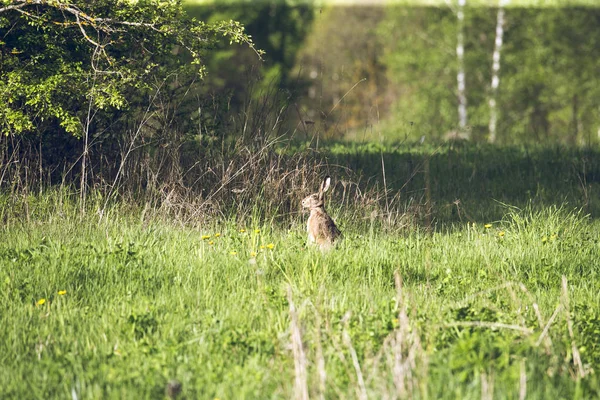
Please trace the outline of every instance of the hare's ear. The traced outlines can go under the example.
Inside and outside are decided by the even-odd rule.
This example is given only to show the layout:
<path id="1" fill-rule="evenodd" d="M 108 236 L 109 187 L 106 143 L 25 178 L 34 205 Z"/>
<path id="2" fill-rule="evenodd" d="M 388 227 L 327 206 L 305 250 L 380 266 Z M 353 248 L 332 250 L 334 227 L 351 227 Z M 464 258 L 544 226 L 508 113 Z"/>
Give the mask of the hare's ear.
<path id="1" fill-rule="evenodd" d="M 320 199 L 321 198 L 323 198 L 323 194 L 328 190 L 330 186 L 331 178 L 328 176 L 327 175 L 322 183 L 319 194 Z"/>

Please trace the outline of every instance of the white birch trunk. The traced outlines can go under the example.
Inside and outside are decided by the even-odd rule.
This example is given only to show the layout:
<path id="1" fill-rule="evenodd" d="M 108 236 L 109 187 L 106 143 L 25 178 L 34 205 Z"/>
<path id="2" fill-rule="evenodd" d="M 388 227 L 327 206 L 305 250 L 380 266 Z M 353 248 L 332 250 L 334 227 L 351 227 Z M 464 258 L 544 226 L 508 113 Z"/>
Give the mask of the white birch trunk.
<path id="1" fill-rule="evenodd" d="M 489 134 L 488 141 L 493 144 L 496 140 L 497 111 L 496 104 L 496 100 L 499 83 L 500 60 L 503 41 L 504 25 L 504 6 L 508 4 L 509 0 L 500 0 L 497 16 L 496 35 L 493 56 L 491 92 L 489 100 L 490 113 L 489 128 Z"/>
<path id="2" fill-rule="evenodd" d="M 464 8 L 467 0 L 458 0 L 458 5 L 457 16 L 458 22 L 457 45 L 456 49 L 458 65 L 457 81 L 458 91 L 458 102 L 459 128 L 461 132 L 466 132 L 467 122 L 467 104 L 465 78 L 464 57 Z"/>

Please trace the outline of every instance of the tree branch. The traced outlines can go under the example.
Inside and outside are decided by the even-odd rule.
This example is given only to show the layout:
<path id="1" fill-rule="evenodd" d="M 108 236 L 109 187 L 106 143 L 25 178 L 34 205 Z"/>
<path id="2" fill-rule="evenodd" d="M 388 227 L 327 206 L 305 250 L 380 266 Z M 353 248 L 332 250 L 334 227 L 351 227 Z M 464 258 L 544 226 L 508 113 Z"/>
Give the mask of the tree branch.
<path id="1" fill-rule="evenodd" d="M 50 2 L 47 0 L 13 0 L 13 4 L 0 9 L 0 13 L 15 10 L 20 10 L 28 6 L 45 6 L 66 12 L 72 15 L 76 18 L 76 22 L 66 23 L 59 24 L 75 24 L 80 26 L 89 24 L 95 29 L 106 33 L 113 32 L 111 24 L 138 27 L 148 28 L 158 32 L 162 32 L 155 23 L 141 22 L 121 21 L 109 18 L 99 18 L 88 15 L 75 5 L 68 2 Z M 25 12 L 26 15 L 34 18 L 39 17 L 31 13 Z M 87 40 L 90 40 L 88 36 L 82 31 Z"/>
<path id="2" fill-rule="evenodd" d="M 21 4 L 15 4 L 0 8 L 0 13 L 12 10 L 18 10 L 30 4 L 24 2 Z"/>

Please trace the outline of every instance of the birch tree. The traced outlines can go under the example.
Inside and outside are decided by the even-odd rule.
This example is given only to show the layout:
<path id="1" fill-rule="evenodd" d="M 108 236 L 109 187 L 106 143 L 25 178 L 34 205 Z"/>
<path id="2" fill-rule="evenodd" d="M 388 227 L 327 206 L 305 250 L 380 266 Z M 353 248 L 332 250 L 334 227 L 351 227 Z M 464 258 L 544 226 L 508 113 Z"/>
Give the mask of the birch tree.
<path id="1" fill-rule="evenodd" d="M 504 16 L 505 12 L 504 8 L 509 2 L 509 0 L 500 0 L 497 15 L 496 32 L 493 56 L 492 72 L 491 91 L 489 101 L 488 101 L 490 110 L 489 131 L 489 135 L 488 139 L 490 143 L 494 143 L 496 140 L 497 112 L 497 106 L 496 101 L 499 84 L 500 61 L 503 42 L 504 24 L 505 23 Z"/>
<path id="2" fill-rule="evenodd" d="M 458 69 L 457 76 L 458 100 L 459 129 L 466 134 L 467 120 L 467 103 L 465 77 L 464 52 L 464 9 L 466 4 L 466 0 L 458 0 L 457 19 L 458 19 L 457 40 L 457 45 L 456 49 Z"/>

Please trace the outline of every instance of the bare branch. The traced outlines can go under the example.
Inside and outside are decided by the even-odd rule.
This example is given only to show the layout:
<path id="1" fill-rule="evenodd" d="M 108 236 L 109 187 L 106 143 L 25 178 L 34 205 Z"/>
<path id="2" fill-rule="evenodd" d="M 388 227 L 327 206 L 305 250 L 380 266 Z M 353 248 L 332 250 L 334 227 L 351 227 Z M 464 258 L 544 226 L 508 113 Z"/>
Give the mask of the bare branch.
<path id="1" fill-rule="evenodd" d="M 148 28 L 157 32 L 165 32 L 157 27 L 157 25 L 152 23 L 139 22 L 123 21 L 116 20 L 107 18 L 95 18 L 94 20 L 95 22 L 108 23 L 127 26 Z M 170 31 L 165 33 L 171 33 Z"/>
<path id="2" fill-rule="evenodd" d="M 121 21 L 109 18 L 98 18 L 87 14 L 74 4 L 66 2 L 50 2 L 47 0 L 12 0 L 16 3 L 19 3 L 0 8 L 0 13 L 15 10 L 21 10 L 24 14 L 34 18 L 40 17 L 28 12 L 25 12 L 20 9 L 30 6 L 45 6 L 63 11 L 63 16 L 67 19 L 65 12 L 72 15 L 76 18 L 76 22 L 54 22 L 55 24 L 66 25 L 78 25 L 89 42 L 89 36 L 83 30 L 82 25 L 91 25 L 95 30 L 107 33 L 115 31 L 111 25 L 120 25 L 127 26 L 148 28 L 158 32 L 164 32 L 154 23 L 143 22 Z"/>
<path id="3" fill-rule="evenodd" d="M 18 10 L 28 5 L 29 4 L 24 2 L 21 4 L 15 4 L 0 8 L 0 13 L 12 10 Z"/>
<path id="4" fill-rule="evenodd" d="M 100 33 L 109 36 L 113 33 L 122 31 L 127 27 L 145 29 L 164 34 L 173 36 L 179 33 L 177 26 L 171 25 L 167 22 L 152 22 L 120 20 L 103 17 L 96 17 L 85 12 L 75 4 L 67 1 L 35 0 L 12 0 L 13 4 L 0 8 L 0 13 L 14 10 L 35 19 L 41 19 L 43 12 L 40 7 L 60 11 L 64 19 L 60 21 L 49 21 L 49 23 L 68 27 L 77 25 L 85 40 L 97 47 L 102 47 L 107 45 L 100 45 L 101 40 L 95 40 L 89 35 L 87 27 L 96 31 L 100 39 Z M 256 49 L 250 37 L 243 34 L 243 28 L 233 21 L 222 25 L 206 25 L 207 32 L 229 36 L 230 40 L 248 45 L 261 59 L 262 51 Z M 199 52 L 186 40 L 179 38 L 175 38 L 179 44 L 192 54 L 193 58 L 199 58 Z M 200 35 L 192 28 L 187 33 L 192 35 L 191 42 L 209 42 L 208 38 Z M 31 10 L 25 11 L 29 6 L 33 6 Z M 227 27 L 233 29 L 228 31 Z"/>
<path id="5" fill-rule="evenodd" d="M 76 20 L 77 20 L 77 24 L 79 27 L 84 37 L 87 41 L 91 43 L 98 48 L 103 47 L 98 43 L 94 41 L 94 40 L 89 37 L 82 24 L 80 19 L 80 15 L 79 14 L 75 14 Z"/>

